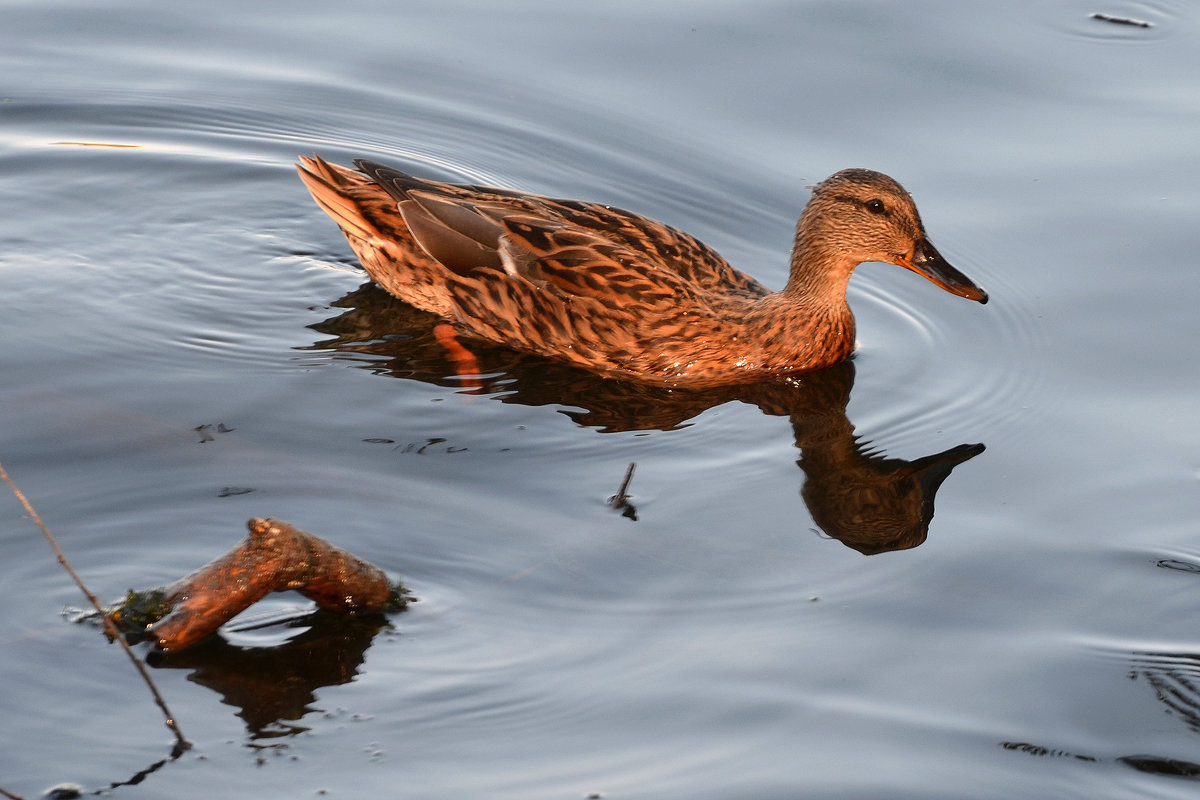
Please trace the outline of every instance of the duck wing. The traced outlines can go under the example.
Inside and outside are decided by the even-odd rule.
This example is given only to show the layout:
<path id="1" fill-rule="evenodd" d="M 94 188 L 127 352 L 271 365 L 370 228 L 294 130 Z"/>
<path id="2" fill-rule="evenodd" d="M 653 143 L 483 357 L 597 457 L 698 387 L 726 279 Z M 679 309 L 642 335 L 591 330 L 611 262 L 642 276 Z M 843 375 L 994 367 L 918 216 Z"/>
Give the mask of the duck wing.
<path id="1" fill-rule="evenodd" d="M 600 285 L 629 271 L 628 280 L 641 291 L 662 279 L 669 284 L 690 286 L 701 292 L 755 298 L 765 296 L 770 290 L 731 266 L 714 250 L 688 234 L 631 212 L 600 204 L 551 198 L 485 186 L 451 184 L 421 179 L 361 158 L 354 164 L 395 199 L 413 237 L 429 255 L 452 271 L 464 276 L 481 267 L 502 268 L 511 275 L 520 275 L 543 287 L 554 286 L 564 292 L 594 295 L 602 290 Z"/>
<path id="2" fill-rule="evenodd" d="M 688 283 L 709 293 L 758 298 L 771 294 L 769 289 L 731 265 L 716 251 L 693 236 L 668 225 L 616 207 L 585 202 L 547 198 L 544 202 L 564 219 L 583 228 L 595 230 L 637 252 L 654 255 L 662 264 Z"/>
<path id="3" fill-rule="evenodd" d="M 620 240 L 545 214 L 538 216 L 508 204 L 461 199 L 414 189 L 398 206 L 415 241 L 431 257 L 459 276 L 473 276 L 484 281 L 522 279 L 536 289 L 562 296 L 596 300 L 615 310 L 663 311 L 678 303 L 704 304 L 703 290 L 690 284 L 652 252 L 634 250 Z"/>

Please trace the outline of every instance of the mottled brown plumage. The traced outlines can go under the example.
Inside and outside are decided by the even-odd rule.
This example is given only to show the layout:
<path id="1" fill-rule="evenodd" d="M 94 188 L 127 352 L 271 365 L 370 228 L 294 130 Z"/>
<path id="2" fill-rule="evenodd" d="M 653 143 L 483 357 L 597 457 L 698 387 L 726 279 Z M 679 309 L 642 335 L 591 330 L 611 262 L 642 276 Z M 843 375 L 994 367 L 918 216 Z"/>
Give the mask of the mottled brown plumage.
<path id="1" fill-rule="evenodd" d="M 783 290 L 775 293 L 736 269 L 697 239 L 660 223 L 605 205 L 555 199 L 501 189 L 427 181 L 363 159 L 355 171 L 314 157 L 301 159 L 300 175 L 319 205 L 339 224 L 371 278 L 394 296 L 452 321 L 463 334 L 602 372 L 666 385 L 708 386 L 816 370 L 849 357 L 854 345 L 854 320 L 844 294 L 853 269 L 863 261 L 886 261 L 912 269 L 952 293 L 985 303 L 987 295 L 942 258 L 928 241 L 911 196 L 890 177 L 863 169 L 842 170 L 817 186 L 798 223 L 789 281 Z"/>

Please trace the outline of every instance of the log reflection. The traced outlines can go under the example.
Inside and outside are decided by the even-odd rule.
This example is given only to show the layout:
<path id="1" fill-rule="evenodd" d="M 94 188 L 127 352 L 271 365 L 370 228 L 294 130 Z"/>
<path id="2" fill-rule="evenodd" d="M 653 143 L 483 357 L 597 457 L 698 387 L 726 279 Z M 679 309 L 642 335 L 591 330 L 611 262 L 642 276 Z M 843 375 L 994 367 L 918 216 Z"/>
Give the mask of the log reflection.
<path id="1" fill-rule="evenodd" d="M 318 611 L 292 622 L 308 628 L 285 643 L 271 647 L 241 648 L 216 635 L 196 646 L 178 653 L 151 652 L 146 659 L 153 667 L 190 670 L 189 680 L 218 692 L 224 703 L 236 708 L 252 740 L 260 741 L 293 735 L 308 730 L 298 721 L 314 710 L 316 694 L 320 688 L 348 683 L 355 677 L 375 636 L 389 624 L 384 614 L 350 617 L 326 611 Z"/>

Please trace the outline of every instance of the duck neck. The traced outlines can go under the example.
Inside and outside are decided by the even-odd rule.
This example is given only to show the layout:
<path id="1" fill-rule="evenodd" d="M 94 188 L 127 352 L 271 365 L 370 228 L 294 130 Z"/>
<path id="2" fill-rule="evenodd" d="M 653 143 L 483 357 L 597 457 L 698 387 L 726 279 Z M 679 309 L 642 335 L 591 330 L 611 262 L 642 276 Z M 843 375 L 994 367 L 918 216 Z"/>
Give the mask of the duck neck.
<path id="1" fill-rule="evenodd" d="M 755 330 L 765 366 L 772 371 L 821 368 L 846 359 L 854 351 L 854 318 L 846 301 L 846 286 L 850 280 L 853 265 L 846 266 L 847 255 L 820 246 L 820 236 L 813 240 L 799 227 L 792 257 L 791 275 L 784 289 L 757 302 L 756 307 L 744 321 L 746 329 Z"/>
<path id="2" fill-rule="evenodd" d="M 822 368 L 844 360 L 852 354 L 855 340 L 855 320 L 846 299 L 846 290 L 853 265 L 847 266 L 847 256 L 835 252 L 821 252 L 798 235 L 788 283 L 783 290 L 762 299 L 746 321 L 747 327 L 756 329 L 766 360 L 772 362 L 771 369 L 789 370 Z"/>
<path id="3" fill-rule="evenodd" d="M 846 254 L 828 243 L 824 237 L 809 235 L 803 219 L 797 229 L 790 267 L 789 280 L 781 293 L 793 302 L 811 309 L 815 313 L 850 312 L 846 301 L 846 292 L 850 278 L 856 265 Z"/>
<path id="4" fill-rule="evenodd" d="M 846 298 L 848 283 L 855 266 L 851 257 L 828 242 L 827 237 L 809 235 L 803 219 L 797 229 L 788 283 L 772 300 L 781 307 L 773 311 L 792 318 L 791 324 L 811 351 L 807 358 L 811 366 L 825 366 L 847 358 L 853 351 L 855 339 L 855 321 Z"/>

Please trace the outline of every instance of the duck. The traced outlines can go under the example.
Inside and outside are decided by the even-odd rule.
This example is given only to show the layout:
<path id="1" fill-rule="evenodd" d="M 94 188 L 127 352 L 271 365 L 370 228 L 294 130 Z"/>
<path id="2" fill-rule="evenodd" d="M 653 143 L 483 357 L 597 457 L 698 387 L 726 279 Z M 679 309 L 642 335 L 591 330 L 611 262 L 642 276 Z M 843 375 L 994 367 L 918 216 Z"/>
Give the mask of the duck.
<path id="1" fill-rule="evenodd" d="M 338 225 L 372 281 L 397 298 L 442 318 L 464 340 L 495 344 L 577 366 L 602 375 L 672 387 L 708 387 L 804 375 L 850 358 L 855 349 L 855 321 L 846 296 L 849 279 L 861 262 L 886 262 L 909 269 L 954 295 L 986 304 L 988 294 L 946 260 L 930 242 L 912 196 L 892 177 L 864 168 L 843 169 L 817 184 L 797 223 L 788 281 L 776 292 L 734 267 L 699 239 L 661 222 L 605 204 L 553 198 L 501 188 L 427 180 L 370 160 L 355 159 L 353 169 L 313 156 L 299 159 L 298 173 L 316 202 Z"/>

